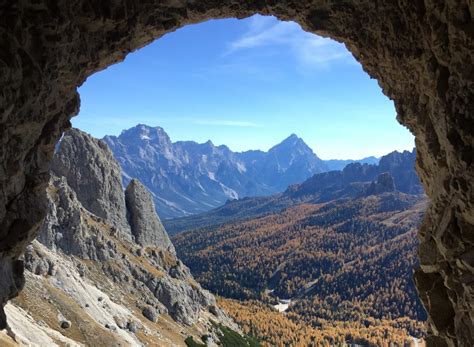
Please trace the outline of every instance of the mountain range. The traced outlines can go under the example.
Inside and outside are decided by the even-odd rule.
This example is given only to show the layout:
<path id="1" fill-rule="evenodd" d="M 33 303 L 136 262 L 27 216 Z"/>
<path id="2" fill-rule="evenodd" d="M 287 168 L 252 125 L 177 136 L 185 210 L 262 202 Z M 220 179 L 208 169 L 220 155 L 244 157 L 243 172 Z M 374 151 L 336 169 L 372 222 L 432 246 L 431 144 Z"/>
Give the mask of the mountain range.
<path id="1" fill-rule="evenodd" d="M 267 196 L 249 197 L 227 201 L 224 205 L 205 213 L 191 216 L 163 221 L 170 234 L 174 234 L 190 229 L 227 223 L 231 221 L 246 219 L 276 212 L 292 205 L 304 203 L 322 203 L 336 199 L 352 199 L 362 197 L 381 190 L 395 191 L 413 195 L 423 194 L 423 189 L 415 170 L 416 151 L 400 152 L 395 151 L 380 158 L 379 163 L 375 165 L 370 164 L 352 163 L 348 165 L 342 170 L 337 170 L 316 174 L 299 184 L 290 185 L 284 192 Z"/>
<path id="2" fill-rule="evenodd" d="M 326 172 L 356 162 L 376 164 L 379 160 L 372 156 L 359 161 L 349 160 L 321 160 L 301 138 L 293 134 L 267 151 L 254 150 L 243 152 L 234 152 L 224 145 L 216 146 L 210 141 L 201 144 L 191 141 L 183 141 L 173 142 L 163 128 L 140 124 L 122 132 L 119 136 L 106 136 L 102 139 L 111 149 L 115 157 L 122 167 L 124 186 L 133 178 L 137 178 L 151 191 L 157 211 L 162 219 L 182 217 L 205 212 L 222 205 L 227 201 L 247 197 L 271 195 L 283 191 L 290 185 L 302 182 L 316 173 Z"/>
<path id="3" fill-rule="evenodd" d="M 47 214 L 37 236 L 25 253 L 26 285 L 20 296 L 5 306 L 10 330 L 0 332 L 0 345 L 94 345 L 225 346 L 311 345 L 315 340 L 331 344 L 384 345 L 390 342 L 406 346 L 414 337 L 423 337 L 423 321 L 426 317 L 412 283 L 411 272 L 416 263 L 416 232 L 427 202 L 414 169 L 415 151 L 395 152 L 381 158 L 377 164 L 348 163 L 343 170 L 317 173 L 300 183 L 291 184 L 282 192 L 268 196 L 228 199 L 224 205 L 202 214 L 161 222 L 154 205 L 156 197 L 140 180 L 124 171 L 105 142 L 76 129 L 65 133 L 57 147 L 51 167 L 51 178 L 47 191 Z M 151 183 L 169 184 L 168 188 L 187 192 L 185 185 L 173 188 L 177 176 L 187 185 L 200 175 L 216 172 L 224 165 L 233 176 L 240 164 L 241 173 L 254 172 L 250 176 L 240 175 L 239 179 L 265 178 L 266 186 L 279 187 L 302 177 L 312 170 L 323 170 L 324 163 L 294 134 L 268 152 L 233 153 L 227 147 L 189 142 L 172 143 L 160 127 L 139 129 L 144 143 L 127 147 L 115 138 L 115 145 L 122 149 L 126 163 L 144 177 L 152 173 Z M 170 240 L 165 226 L 180 233 Z M 221 295 L 219 301 L 203 287 Z M 303 161 L 313 153 L 313 160 Z M 189 189 L 200 187 L 190 184 Z"/>

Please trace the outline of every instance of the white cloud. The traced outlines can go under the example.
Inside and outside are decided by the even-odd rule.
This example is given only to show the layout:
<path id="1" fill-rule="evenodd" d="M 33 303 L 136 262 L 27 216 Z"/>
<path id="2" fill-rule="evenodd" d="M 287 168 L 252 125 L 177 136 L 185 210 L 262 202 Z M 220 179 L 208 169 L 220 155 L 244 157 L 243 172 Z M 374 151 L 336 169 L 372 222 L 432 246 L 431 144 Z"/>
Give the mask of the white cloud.
<path id="1" fill-rule="evenodd" d="M 262 125 L 256 123 L 245 121 L 223 120 L 206 120 L 200 119 L 202 120 L 195 120 L 191 121 L 195 124 L 202 125 L 223 126 L 238 127 L 262 127 Z"/>
<path id="2" fill-rule="evenodd" d="M 334 61 L 338 60 L 349 59 L 351 55 L 343 45 L 330 39 L 322 37 L 303 31 L 297 23 L 293 22 L 282 22 L 273 17 L 267 17 L 256 15 L 251 18 L 247 32 L 237 39 L 229 43 L 226 51 L 223 56 L 227 56 L 240 51 L 253 49 L 259 47 L 281 46 L 288 50 L 301 64 L 312 66 L 325 66 Z"/>

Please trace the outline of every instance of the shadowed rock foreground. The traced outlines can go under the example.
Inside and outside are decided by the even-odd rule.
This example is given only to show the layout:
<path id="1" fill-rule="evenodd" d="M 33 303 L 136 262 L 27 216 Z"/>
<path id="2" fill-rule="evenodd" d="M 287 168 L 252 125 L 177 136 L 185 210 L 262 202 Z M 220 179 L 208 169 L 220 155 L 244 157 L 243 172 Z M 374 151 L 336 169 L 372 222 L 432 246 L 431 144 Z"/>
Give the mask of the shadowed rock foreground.
<path id="1" fill-rule="evenodd" d="M 474 77 L 472 63 L 474 54 L 473 3 L 467 0 L 425 1 L 318 1 L 306 0 L 212 1 L 208 0 L 143 2 L 117 1 L 111 2 L 20 0 L 1 3 L 0 10 L 3 19 L 0 23 L 1 41 L 0 81 L 2 86 L 0 97 L 0 274 L 0 301 L 3 306 L 20 292 L 24 284 L 23 262 L 19 260 L 28 245 L 36 236 L 47 210 L 46 190 L 49 180 L 49 170 L 55 146 L 63 131 L 70 126 L 69 119 L 79 111 L 78 88 L 90 75 L 124 59 L 127 54 L 182 26 L 214 18 L 244 17 L 258 13 L 298 22 L 306 31 L 322 34 L 344 43 L 370 76 L 377 79 L 384 93 L 394 101 L 399 122 L 408 127 L 416 137 L 417 153 L 417 170 L 431 203 L 420 230 L 420 268 L 416 275 L 417 286 L 422 300 L 428 311 L 433 344 L 455 346 L 474 346 L 474 167 L 472 161 L 474 150 Z M 0 312 L 0 328 L 7 326 L 3 308 Z"/>

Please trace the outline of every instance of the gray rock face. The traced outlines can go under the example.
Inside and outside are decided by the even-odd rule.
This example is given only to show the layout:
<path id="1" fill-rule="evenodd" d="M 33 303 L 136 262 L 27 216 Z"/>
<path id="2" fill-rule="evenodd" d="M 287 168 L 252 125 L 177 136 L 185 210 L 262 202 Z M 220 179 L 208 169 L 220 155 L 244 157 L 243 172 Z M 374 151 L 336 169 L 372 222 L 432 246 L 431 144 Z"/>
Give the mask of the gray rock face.
<path id="1" fill-rule="evenodd" d="M 137 179 L 131 180 L 126 189 L 125 194 L 126 205 L 132 233 L 134 237 L 135 242 L 143 246 L 147 246 L 151 245 L 165 249 L 175 253 L 175 250 L 155 210 L 151 194 L 149 192 Z"/>
<path id="2" fill-rule="evenodd" d="M 32 245 L 29 245 L 25 252 L 25 266 L 27 270 L 35 274 L 44 276 L 49 275 L 54 275 L 56 266 L 53 261 L 47 257 L 45 257 L 40 253 L 36 251 Z"/>
<path id="3" fill-rule="evenodd" d="M 154 308 L 150 306 L 146 306 L 142 311 L 143 316 L 145 317 L 152 322 L 156 322 L 158 318 L 158 314 L 155 308 Z"/>
<path id="4" fill-rule="evenodd" d="M 153 292 L 158 301 L 164 305 L 171 316 L 177 321 L 189 325 L 193 324 L 199 312 L 204 307 L 216 309 L 216 302 L 213 295 L 206 291 L 200 290 L 196 290 L 196 284 L 192 285 L 189 281 L 181 281 L 167 277 L 157 278 L 152 279 L 146 283 L 147 287 Z"/>
<path id="5" fill-rule="evenodd" d="M 50 185 L 48 189 L 48 212 L 44 222 L 40 228 L 38 240 L 50 249 L 54 251 L 62 252 L 69 255 L 74 255 L 83 259 L 89 259 L 97 261 L 108 260 L 115 257 L 116 252 L 113 248 L 104 246 L 107 241 L 105 233 L 100 231 L 100 227 L 105 224 L 102 219 L 92 214 L 82 206 L 80 202 L 77 198 L 76 192 L 69 186 L 67 180 L 63 177 L 59 178 L 52 175 Z"/>
<path id="6" fill-rule="evenodd" d="M 38 240 L 51 251 L 93 261 L 101 266 L 103 274 L 114 283 L 118 283 L 122 289 L 126 289 L 140 302 L 146 303 L 143 313 L 149 320 L 156 321 L 158 313 L 167 313 L 179 323 L 190 325 L 196 322 L 202 310 L 207 312 L 216 305 L 214 297 L 195 282 L 188 268 L 176 257 L 175 250 L 155 211 L 151 195 L 139 181 L 132 180 L 124 193 L 117 181 L 120 177 L 120 167 L 112 160 L 107 145 L 78 130 L 74 130 L 66 134 L 53 162 L 54 171 L 47 192 L 48 209 L 46 218 L 39 231 Z M 25 256 L 26 268 L 37 275 L 52 275 L 56 265 L 29 246 Z M 98 185 L 104 180 L 109 187 L 101 190 Z M 91 194 L 101 201 L 96 203 L 89 198 L 87 194 Z M 87 269 L 80 268 L 78 272 L 87 277 Z M 87 182 L 102 193 L 93 192 Z M 65 172 L 65 176 L 56 177 L 59 172 Z M 123 237 L 125 228 L 129 237 Z M 215 315 L 222 315 L 222 311 L 216 311 Z M 98 211 L 101 217 L 90 210 Z M 118 226 L 127 222 L 127 227 Z M 114 193 L 106 189 L 115 189 Z M 111 211 L 103 211 L 109 207 Z M 109 175 L 105 178 L 102 173 Z M 88 207 L 84 206 L 82 200 Z"/>
<path id="7" fill-rule="evenodd" d="M 120 166 L 114 158 L 112 153 L 105 143 L 77 129 L 72 129 L 65 132 L 53 159 L 51 171 L 56 176 L 65 178 L 69 186 L 76 194 L 77 199 L 83 207 L 96 216 L 102 218 L 111 225 L 117 228 L 121 237 L 130 239 L 130 227 L 126 218 L 126 209 L 122 186 Z"/>

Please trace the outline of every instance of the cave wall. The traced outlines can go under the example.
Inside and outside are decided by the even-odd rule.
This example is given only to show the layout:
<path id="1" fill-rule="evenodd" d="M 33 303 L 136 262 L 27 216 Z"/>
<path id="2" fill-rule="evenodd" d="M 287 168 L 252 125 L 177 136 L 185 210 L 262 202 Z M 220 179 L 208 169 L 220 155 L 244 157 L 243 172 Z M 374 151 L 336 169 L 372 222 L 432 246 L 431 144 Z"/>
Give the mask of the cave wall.
<path id="1" fill-rule="evenodd" d="M 66 1 L 30 0 L 4 1 L 0 3 L 0 142 L 0 300 L 3 305 L 20 291 L 24 283 L 22 263 L 19 259 L 27 243 L 33 238 L 45 212 L 45 189 L 54 146 L 62 131 L 70 126 L 69 119 L 77 114 L 80 102 L 77 89 L 89 75 L 123 59 L 126 54 L 179 27 L 212 18 L 245 17 L 256 13 L 274 15 L 283 20 L 296 20 L 306 30 L 344 42 L 369 75 L 377 79 L 385 94 L 394 100 L 400 122 L 409 128 L 416 137 L 418 173 L 432 202 L 419 234 L 421 241 L 419 253 L 421 265 L 415 276 L 420 295 L 429 313 L 432 336 L 429 340 L 430 345 L 474 346 L 474 174 L 473 170 L 474 88 L 474 2 L 470 0 L 259 0 L 172 0 L 164 1 L 142 0 L 72 0 Z M 6 325 L 3 309 L 0 309 L 0 329 Z"/>

